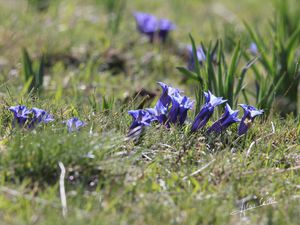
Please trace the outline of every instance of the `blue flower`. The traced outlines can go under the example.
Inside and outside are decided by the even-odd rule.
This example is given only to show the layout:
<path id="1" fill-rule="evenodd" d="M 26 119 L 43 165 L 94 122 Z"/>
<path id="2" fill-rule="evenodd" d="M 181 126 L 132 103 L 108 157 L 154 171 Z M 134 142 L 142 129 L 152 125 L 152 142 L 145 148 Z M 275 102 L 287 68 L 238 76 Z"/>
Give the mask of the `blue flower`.
<path id="1" fill-rule="evenodd" d="M 208 92 L 204 92 L 205 98 L 206 103 L 203 106 L 200 111 L 195 118 L 192 124 L 191 131 L 194 132 L 201 128 L 205 126 L 209 119 L 212 115 L 214 111 L 215 107 L 227 101 L 222 98 L 223 97 L 217 97 L 213 95 L 209 90 Z"/>
<path id="2" fill-rule="evenodd" d="M 160 21 L 159 19 L 159 23 L 158 27 L 159 31 L 159 37 L 161 41 L 162 39 L 162 42 L 165 42 L 170 31 L 174 30 L 176 27 L 172 22 L 167 19 L 161 19 Z"/>
<path id="3" fill-rule="evenodd" d="M 253 41 L 250 45 L 249 49 L 248 49 L 251 54 L 255 56 L 258 55 L 259 52 L 258 49 L 257 45 L 256 45 Z"/>
<path id="4" fill-rule="evenodd" d="M 148 39 L 152 42 L 154 38 L 154 35 L 158 28 L 158 22 L 155 16 L 152 15 L 147 13 L 139 12 L 135 12 L 134 15 L 136 22 L 138 31 L 143 34 L 144 34 L 150 38 Z"/>
<path id="5" fill-rule="evenodd" d="M 86 125 L 86 123 L 80 120 L 76 117 L 74 117 L 66 121 L 63 121 L 63 124 L 64 122 L 67 126 L 68 130 L 68 132 L 79 131 L 82 127 Z"/>
<path id="6" fill-rule="evenodd" d="M 167 120 L 167 113 L 168 109 L 164 106 L 162 104 L 160 101 L 158 101 L 154 108 L 148 108 L 146 109 L 150 114 L 151 115 L 156 118 L 159 123 L 164 124 Z"/>
<path id="7" fill-rule="evenodd" d="M 240 105 L 243 109 L 244 110 L 244 114 L 240 123 L 238 130 L 238 135 L 241 135 L 247 133 L 248 130 L 251 126 L 255 118 L 256 117 L 263 114 L 265 112 L 262 110 L 260 110 L 252 106 L 244 104 L 240 104 Z"/>
<path id="8" fill-rule="evenodd" d="M 188 97 L 179 95 L 177 96 L 173 96 L 172 99 L 172 105 L 168 115 L 168 122 L 172 123 L 174 124 L 179 123 L 179 125 L 183 125 L 187 117 L 187 111 L 193 107 L 194 102 L 189 99 Z"/>
<path id="9" fill-rule="evenodd" d="M 172 102 L 172 98 L 178 96 L 176 97 L 180 96 L 180 91 L 177 89 L 167 85 L 166 84 L 162 82 L 158 82 L 158 83 L 161 87 L 163 92 L 162 93 L 161 97 L 159 99 L 157 105 L 161 105 L 168 109 L 168 108 Z"/>
<path id="10" fill-rule="evenodd" d="M 38 124 L 42 122 L 45 123 L 46 123 L 50 122 L 54 120 L 52 115 L 49 114 L 44 110 L 36 108 L 28 109 L 24 105 L 21 105 L 17 106 L 13 106 L 8 109 L 14 113 L 14 120 L 13 124 L 17 123 L 20 127 L 33 128 Z"/>
<path id="11" fill-rule="evenodd" d="M 161 19 L 159 20 L 154 16 L 150 14 L 142 12 L 136 12 L 132 15 L 134 15 L 136 22 L 138 31 L 143 34 L 149 37 L 150 42 L 154 42 L 154 38 L 158 37 L 164 43 L 170 31 L 175 29 L 175 25 L 170 21 L 167 19 Z"/>
<path id="12" fill-rule="evenodd" d="M 51 122 L 54 120 L 53 116 L 49 114 L 49 113 L 42 109 L 36 108 L 32 108 L 32 113 L 34 114 L 34 118 L 33 121 L 38 123 L 42 122 L 46 123 Z"/>
<path id="13" fill-rule="evenodd" d="M 142 109 L 138 110 L 131 110 L 127 112 L 132 116 L 133 120 L 133 121 L 129 129 L 134 129 L 135 127 L 142 126 L 150 126 L 151 122 L 157 120 L 149 111 Z"/>
<path id="14" fill-rule="evenodd" d="M 12 106 L 8 109 L 14 114 L 14 119 L 13 124 L 17 123 L 20 127 L 24 127 L 24 126 L 30 117 L 31 111 L 32 110 L 27 109 L 26 106 L 22 105 L 17 105 L 19 106 Z"/>
<path id="15" fill-rule="evenodd" d="M 188 69 L 192 71 L 196 70 L 195 69 L 195 62 L 193 53 L 193 49 L 192 46 L 188 46 L 187 48 L 188 52 Z M 206 60 L 206 56 L 204 52 L 202 47 L 198 47 L 196 53 L 197 53 L 197 57 L 200 64 L 201 64 Z"/>
<path id="16" fill-rule="evenodd" d="M 181 91 L 177 89 L 167 85 L 166 84 L 162 82 L 158 82 L 158 83 L 162 88 L 162 94 L 157 103 L 155 107 L 155 110 L 159 112 L 160 116 L 158 119 L 159 122 L 165 124 L 165 122 L 168 127 L 170 122 L 174 124 L 178 123 L 181 125 L 186 121 L 187 115 L 188 110 L 192 108 L 194 102 L 189 99 L 188 97 L 184 96 L 181 95 Z"/>
<path id="17" fill-rule="evenodd" d="M 232 110 L 230 106 L 227 103 L 225 107 L 225 111 L 224 113 L 219 120 L 218 120 L 209 128 L 207 132 L 209 133 L 211 132 L 220 133 L 234 123 L 242 121 L 237 117 L 239 111 L 237 109 L 236 111 Z"/>

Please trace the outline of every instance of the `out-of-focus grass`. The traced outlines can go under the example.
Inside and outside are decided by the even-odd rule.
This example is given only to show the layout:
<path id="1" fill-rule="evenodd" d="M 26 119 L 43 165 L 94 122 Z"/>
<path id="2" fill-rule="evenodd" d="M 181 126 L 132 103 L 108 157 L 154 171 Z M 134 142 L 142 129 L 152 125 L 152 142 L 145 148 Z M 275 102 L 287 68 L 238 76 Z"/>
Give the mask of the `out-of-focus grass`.
<path id="1" fill-rule="evenodd" d="M 250 43 L 242 24 L 243 19 L 263 30 L 272 13 L 271 1 L 214 1 L 178 0 L 128 1 L 117 35 L 112 36 L 107 25 L 108 18 L 106 9 L 93 1 L 72 0 L 56 1 L 47 11 L 39 12 L 27 6 L 26 1 L 0 1 L 0 169 L 0 224 L 205 224 L 299 224 L 299 145 L 299 120 L 291 116 L 283 120 L 272 114 L 267 121 L 256 120 L 247 137 L 237 138 L 235 126 L 222 136 L 208 136 L 201 132 L 191 136 L 185 129 L 173 127 L 169 129 L 155 126 L 148 129 L 138 145 L 124 141 L 130 120 L 126 110 L 136 108 L 143 99 L 133 97 L 142 87 L 158 95 L 157 81 L 164 81 L 182 89 L 191 97 L 194 92 L 193 85 L 180 83 L 182 78 L 176 67 L 185 65 L 185 60 L 178 56 L 182 46 L 189 43 L 188 33 L 192 33 L 197 42 L 202 41 L 207 44 L 212 40 L 222 37 L 226 54 L 231 55 L 234 48 L 234 40 L 242 39 L 241 48 L 246 49 Z M 150 45 L 137 33 L 131 13 L 136 10 L 149 12 L 161 17 L 167 17 L 176 23 L 178 29 L 172 33 L 172 39 L 167 46 Z M 21 48 L 25 46 L 36 60 L 44 54 L 46 64 L 43 93 L 33 100 L 23 88 L 21 57 Z M 54 115 L 56 121 L 29 131 L 11 128 L 12 115 L 6 108 L 21 103 L 31 107 L 43 108 Z M 66 218 L 62 218 L 58 181 L 60 173 L 58 161 L 63 162 L 67 170 L 66 179 L 67 202 L 69 211 Z M 61 122 L 72 116 L 77 116 L 89 124 L 82 131 L 69 134 Z M 101 98 L 115 99 L 112 111 L 101 109 Z M 258 140 L 251 149 L 249 156 L 245 156 L 254 140 Z M 248 85 L 252 84 L 251 76 L 246 76 Z M 242 209 L 250 209 L 242 213 L 232 214 Z M 194 175 L 188 176 L 200 168 L 204 168 Z M 276 128 L 273 135 L 271 121 Z M 94 98 L 94 103 L 88 100 Z"/>

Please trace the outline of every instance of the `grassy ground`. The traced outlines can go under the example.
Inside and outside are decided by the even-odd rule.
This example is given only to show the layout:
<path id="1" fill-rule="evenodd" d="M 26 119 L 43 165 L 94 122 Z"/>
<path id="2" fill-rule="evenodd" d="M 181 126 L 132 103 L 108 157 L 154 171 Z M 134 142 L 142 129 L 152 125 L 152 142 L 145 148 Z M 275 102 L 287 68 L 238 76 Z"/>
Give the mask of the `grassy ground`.
<path id="1" fill-rule="evenodd" d="M 46 12 L 38 12 L 27 5 L 26 1 L 0 1 L 0 188 L 0 224 L 299 224 L 300 162 L 299 118 L 292 116 L 282 119 L 275 113 L 265 120 L 257 119 L 247 136 L 237 137 L 235 125 L 225 134 L 218 136 L 206 135 L 203 131 L 192 135 L 184 128 L 153 126 L 148 129 L 138 145 L 124 140 L 131 120 L 126 111 L 153 104 L 150 100 L 142 104 L 144 97 L 134 97 L 143 88 L 157 96 L 160 92 L 156 82 L 163 81 L 184 90 L 189 97 L 194 95 L 194 84 L 182 82 L 182 77 L 175 67 L 187 64 L 180 52 L 183 46 L 189 43 L 188 32 L 192 33 L 196 40 L 206 42 L 222 38 L 228 55 L 232 55 L 234 41 L 241 38 L 243 48 L 247 49 L 250 41 L 245 33 L 242 21 L 246 21 L 263 30 L 272 15 L 272 5 L 270 1 L 214 1 L 178 0 L 128 1 L 118 33 L 114 34 L 107 26 L 108 16 L 102 1 L 67 0 L 54 2 Z M 176 23 L 178 29 L 172 33 L 172 40 L 165 46 L 148 44 L 137 32 L 131 13 L 136 10 L 146 11 L 162 17 L 167 17 Z M 39 98 L 31 98 L 23 87 L 21 49 L 25 46 L 35 61 L 44 53 L 46 58 L 44 89 Z M 54 115 L 55 121 L 30 131 L 11 127 L 13 117 L 7 107 L 18 104 L 42 108 Z M 63 217 L 59 189 L 60 168 L 57 162 L 62 162 L 66 169 L 65 187 L 67 198 L 67 215 Z M 61 121 L 76 115 L 88 124 L 80 132 L 68 133 Z M 102 106 L 103 98 L 115 101 L 108 110 Z M 247 82 L 252 85 L 251 71 Z"/>

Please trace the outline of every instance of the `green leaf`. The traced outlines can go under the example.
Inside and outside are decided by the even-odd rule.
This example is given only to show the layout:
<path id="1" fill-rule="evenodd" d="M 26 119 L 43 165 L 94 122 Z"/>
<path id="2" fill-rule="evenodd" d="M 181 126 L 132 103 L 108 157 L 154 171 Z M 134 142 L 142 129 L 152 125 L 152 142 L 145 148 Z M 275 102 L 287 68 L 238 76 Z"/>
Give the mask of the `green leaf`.
<path id="1" fill-rule="evenodd" d="M 198 77 L 197 74 L 189 70 L 184 67 L 177 67 L 175 68 L 188 78 L 194 80 L 198 81 L 202 83 L 203 83 L 203 81 L 201 77 L 199 79 L 199 75 Z"/>
<path id="2" fill-rule="evenodd" d="M 23 70 L 23 74 L 26 82 L 29 78 L 33 76 L 33 73 L 32 62 L 28 52 L 25 47 L 24 49 L 23 47 L 22 52 L 22 56 Z"/>
<path id="3" fill-rule="evenodd" d="M 239 42 L 236 47 L 234 51 L 229 69 L 228 74 L 226 78 L 226 84 L 225 88 L 228 100 L 228 104 L 232 106 L 233 106 L 233 98 L 234 80 L 234 76 L 237 69 L 238 61 L 239 63 L 240 53 L 240 42 Z"/>
<path id="4" fill-rule="evenodd" d="M 241 74 L 240 74 L 238 82 L 234 96 L 235 95 L 236 97 L 236 102 L 238 99 L 238 97 L 242 88 L 242 87 L 246 73 L 249 69 L 258 59 L 258 57 L 255 57 L 255 58 L 251 60 L 246 64 L 242 70 Z M 237 103 L 238 102 L 234 103 L 237 104 Z"/>
<path id="5" fill-rule="evenodd" d="M 194 39 L 193 38 L 191 34 L 189 34 L 190 39 L 191 41 L 193 53 L 194 64 L 195 66 L 195 71 L 198 77 L 200 82 L 201 82 L 201 76 L 200 65 L 199 60 L 197 54 L 197 50 Z M 203 86 L 206 84 L 202 82 L 201 85 Z"/>

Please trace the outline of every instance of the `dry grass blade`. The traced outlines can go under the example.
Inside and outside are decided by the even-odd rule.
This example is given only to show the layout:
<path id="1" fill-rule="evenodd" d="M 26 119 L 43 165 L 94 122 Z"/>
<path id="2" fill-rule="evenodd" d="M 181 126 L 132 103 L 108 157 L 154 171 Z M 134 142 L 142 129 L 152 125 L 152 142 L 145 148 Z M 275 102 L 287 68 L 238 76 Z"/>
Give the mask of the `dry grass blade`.
<path id="1" fill-rule="evenodd" d="M 260 141 L 270 136 L 274 135 L 276 131 L 275 128 L 274 124 L 275 123 L 271 122 L 272 130 L 272 132 L 264 136 L 259 138 L 251 143 L 246 153 L 246 158 L 248 158 L 254 145 L 258 143 Z"/>
<path id="2" fill-rule="evenodd" d="M 60 168 L 61 171 L 59 183 L 60 190 L 60 194 L 62 209 L 62 215 L 65 217 L 66 216 L 68 211 L 67 208 L 67 203 L 65 189 L 64 181 L 66 172 L 65 168 L 62 162 L 59 162 L 58 164 Z"/>
<path id="3" fill-rule="evenodd" d="M 184 177 L 183 178 L 182 180 L 184 181 L 188 179 L 189 177 L 194 176 L 198 174 L 208 167 L 209 166 L 216 160 L 214 159 L 199 169 L 195 171 L 189 175 Z"/>

